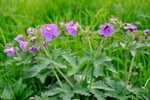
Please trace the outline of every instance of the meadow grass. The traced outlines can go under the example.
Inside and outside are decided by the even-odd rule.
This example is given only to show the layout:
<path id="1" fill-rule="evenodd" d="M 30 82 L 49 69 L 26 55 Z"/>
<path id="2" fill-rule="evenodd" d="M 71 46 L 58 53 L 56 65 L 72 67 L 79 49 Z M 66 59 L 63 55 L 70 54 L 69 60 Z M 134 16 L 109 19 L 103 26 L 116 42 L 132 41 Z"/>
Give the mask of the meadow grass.
<path id="1" fill-rule="evenodd" d="M 0 0 L 0 59 L 1 63 L 12 57 L 7 57 L 5 53 L 4 55 L 3 49 L 4 51 L 4 45 L 7 43 L 11 43 L 11 42 L 18 34 L 22 34 L 26 35 L 26 30 L 27 28 L 49 23 L 54 23 L 58 25 L 60 21 L 62 21 L 67 22 L 71 20 L 79 22 L 83 27 L 86 26 L 91 25 L 90 30 L 98 30 L 100 24 L 103 24 L 108 21 L 111 16 L 112 15 L 113 15 L 123 22 L 127 22 L 132 23 L 136 25 L 138 29 L 144 30 L 150 28 L 150 8 L 149 6 L 150 0 Z M 137 84 L 138 86 L 142 86 L 150 76 L 150 64 L 147 62 L 150 62 L 150 56 L 148 55 L 138 53 L 136 56 L 134 65 L 141 63 L 143 65 L 142 66 L 139 70 L 139 75 L 133 80 L 136 80 L 134 84 Z M 77 51 L 84 47 L 85 48 L 89 48 L 88 44 L 77 40 L 82 40 L 78 37 L 74 37 L 76 38 L 70 38 L 70 40 L 68 41 L 64 41 L 58 40 L 57 48 L 67 49 L 67 48 L 71 49 L 76 52 Z M 118 52 L 117 55 L 112 53 L 110 52 L 112 51 L 103 51 L 106 52 L 110 57 L 114 57 L 118 58 L 118 61 L 114 61 L 115 67 L 118 72 L 118 77 L 120 77 L 120 72 L 125 69 L 122 65 L 123 62 L 119 61 L 119 59 L 126 59 L 122 56 L 122 51 Z M 0 72 L 0 76 L 5 77 L 8 81 L 16 79 L 16 77 L 10 77 L 10 76 L 15 74 L 15 72 L 19 72 L 20 69 L 18 69 L 14 67 L 15 68 L 10 68 L 12 69 L 14 73 L 11 73 L 12 71 L 6 73 L 4 72 Z M 29 82 L 29 84 L 33 84 L 34 86 L 35 93 L 39 92 L 35 85 L 37 83 L 36 82 L 33 78 Z M 94 40 L 92 44 L 93 47 L 98 45 L 96 44 Z M 19 78 L 19 77 L 23 75 L 24 74 L 20 72 L 17 77 Z M 110 39 L 109 42 L 107 42 L 106 46 L 112 43 Z M 150 91 L 150 84 L 146 85 Z M 133 70 L 136 71 L 136 66 L 134 66 Z M 132 59 L 130 56 L 127 58 Z"/>

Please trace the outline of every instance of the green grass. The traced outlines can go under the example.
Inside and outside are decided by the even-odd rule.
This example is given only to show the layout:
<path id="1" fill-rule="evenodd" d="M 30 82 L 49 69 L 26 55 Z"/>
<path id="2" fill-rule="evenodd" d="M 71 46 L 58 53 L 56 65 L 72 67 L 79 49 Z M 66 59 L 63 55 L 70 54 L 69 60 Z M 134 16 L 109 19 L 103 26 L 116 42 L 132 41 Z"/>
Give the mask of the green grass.
<path id="1" fill-rule="evenodd" d="M 75 22 L 79 22 L 83 27 L 86 26 L 90 25 L 91 27 L 90 31 L 91 30 L 98 30 L 100 24 L 105 24 L 103 23 L 108 22 L 108 18 L 110 18 L 112 14 L 113 15 L 123 22 L 127 22 L 135 24 L 138 28 L 142 30 L 150 28 L 150 10 L 149 3 L 150 5 L 150 0 L 0 0 L 0 61 L 1 63 L 12 58 L 6 56 L 3 51 L 4 49 L 4 45 L 7 43 L 11 43 L 11 42 L 18 34 L 22 34 L 26 35 L 26 29 L 30 27 L 33 27 L 38 25 L 50 23 L 54 23 L 58 25 L 60 21 L 68 22 L 68 21 L 72 20 Z M 137 83 L 138 86 L 144 85 L 144 84 L 150 75 L 150 64 L 147 62 L 150 62 L 150 56 L 148 55 L 149 56 L 142 54 L 137 54 L 135 60 L 135 64 L 142 63 L 142 68 L 140 68 L 138 77 L 135 78 L 135 84 Z M 69 39 L 77 41 L 70 44 L 69 43 L 71 42 L 65 41 L 58 41 L 57 49 L 58 47 L 65 49 L 70 48 L 68 49 L 73 49 L 73 51 L 77 51 L 81 50 L 82 47 L 89 48 L 88 44 L 77 40 L 80 40 L 79 37 L 77 37 Z M 10 78 L 11 75 L 15 75 L 15 72 L 19 72 L 19 69 L 15 69 L 15 66 L 14 68 L 10 68 L 15 71 L 12 74 L 10 69 L 10 72 L 4 73 L 5 71 L 0 73 L 0 77 L 4 77 L 8 79 L 9 80 L 16 79 L 16 77 L 14 77 L 14 76 Z M 118 52 L 118 54 L 111 54 L 111 52 L 107 51 L 106 52 L 110 57 L 114 57 L 115 56 L 119 58 L 124 60 L 124 56 L 122 56 L 122 51 Z M 114 60 L 115 67 L 118 71 L 123 70 L 121 62 L 115 62 Z M 31 82 L 33 80 L 30 80 L 29 84 L 31 84 L 35 86 L 36 82 L 35 81 Z M 17 79 L 24 74 L 20 73 L 20 76 L 18 74 Z M 97 42 L 96 44 L 93 40 L 93 46 L 96 46 Z M 134 67 L 133 71 L 136 71 L 135 65 Z M 36 92 L 38 92 L 36 87 L 34 87 Z M 148 88 L 150 89 L 150 84 L 148 84 Z M 107 43 L 110 44 L 111 40 Z M 1 67 L 0 65 L 0 71 L 2 68 Z M 119 74 L 118 72 L 118 77 L 120 77 Z"/>

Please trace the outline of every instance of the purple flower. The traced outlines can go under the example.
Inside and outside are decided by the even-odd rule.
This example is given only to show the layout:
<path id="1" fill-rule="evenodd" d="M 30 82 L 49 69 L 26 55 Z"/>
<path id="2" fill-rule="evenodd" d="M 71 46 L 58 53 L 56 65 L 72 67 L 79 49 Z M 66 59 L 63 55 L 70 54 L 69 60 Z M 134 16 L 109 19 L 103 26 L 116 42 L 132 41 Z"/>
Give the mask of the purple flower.
<path id="1" fill-rule="evenodd" d="M 15 38 L 13 39 L 17 41 L 19 42 L 22 41 L 23 35 L 19 35 Z"/>
<path id="2" fill-rule="evenodd" d="M 42 30 L 41 35 L 43 37 L 47 37 L 45 38 L 49 41 L 53 39 L 53 36 L 57 36 L 58 32 L 57 27 L 55 24 L 47 24 L 44 26 L 44 30 Z"/>
<path id="3" fill-rule="evenodd" d="M 142 32 L 149 34 L 149 32 L 150 34 L 149 29 L 145 30 Z"/>
<path id="4" fill-rule="evenodd" d="M 75 25 L 73 25 L 73 21 L 71 21 L 66 24 L 66 28 L 70 35 L 74 36 L 75 38 L 77 30 L 77 26 Z"/>
<path id="5" fill-rule="evenodd" d="M 114 26 L 110 24 L 106 24 L 104 25 L 100 25 L 100 28 L 102 28 L 98 31 L 100 35 L 103 35 L 103 33 L 105 37 L 109 37 L 110 35 L 110 33 L 114 33 L 116 31 L 113 30 Z"/>
<path id="6" fill-rule="evenodd" d="M 127 25 L 129 30 L 132 32 L 136 30 L 137 28 L 135 25 L 129 24 Z"/>
<path id="7" fill-rule="evenodd" d="M 26 47 L 27 43 L 22 41 L 20 41 L 19 44 L 20 47 L 23 51 L 24 53 L 26 51 Z"/>
<path id="8" fill-rule="evenodd" d="M 27 34 L 30 34 L 31 30 L 31 28 L 29 28 L 26 30 Z"/>
<path id="9" fill-rule="evenodd" d="M 40 49 L 37 47 L 33 48 L 33 46 L 29 48 L 29 52 L 33 51 L 34 53 L 38 50 Z"/>
<path id="10" fill-rule="evenodd" d="M 50 84 L 46 87 L 50 88 L 51 86 L 51 84 Z"/>
<path id="11" fill-rule="evenodd" d="M 47 44 L 45 44 L 44 40 L 41 46 L 41 48 L 42 50 L 47 47 L 48 47 L 48 42 L 45 43 Z M 42 45 L 43 45 L 43 46 L 42 47 Z M 43 47 L 44 45 L 44 48 Z"/>
<path id="12" fill-rule="evenodd" d="M 15 56 L 15 54 L 13 48 L 8 48 L 10 49 L 5 49 L 4 52 L 6 52 L 8 56 L 12 56 L 10 55 Z"/>

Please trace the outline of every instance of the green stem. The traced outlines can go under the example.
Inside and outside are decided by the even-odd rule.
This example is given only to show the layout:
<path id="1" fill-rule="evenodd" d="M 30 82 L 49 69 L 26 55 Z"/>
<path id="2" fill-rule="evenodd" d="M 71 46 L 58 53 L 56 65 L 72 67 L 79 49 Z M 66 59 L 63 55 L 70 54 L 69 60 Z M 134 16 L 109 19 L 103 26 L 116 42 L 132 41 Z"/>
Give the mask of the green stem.
<path id="1" fill-rule="evenodd" d="M 51 59 L 51 55 L 50 57 L 49 55 L 42 43 L 41 44 L 41 45 L 43 48 L 47 56 Z"/>
<path id="2" fill-rule="evenodd" d="M 95 58 L 93 56 L 93 63 L 92 70 L 90 83 L 89 91 L 90 93 L 91 89 L 93 79 L 94 67 L 94 62 Z"/>
<path id="3" fill-rule="evenodd" d="M 101 41 L 101 43 L 100 44 L 94 55 L 96 57 L 100 51 L 100 53 L 106 42 L 107 38 L 105 39 L 104 37 Z M 92 61 L 90 60 L 86 66 L 83 72 L 82 77 L 81 77 L 81 81 L 80 82 L 81 82 Z M 104 42 L 104 40 L 106 41 Z M 104 42 L 104 43 L 103 42 Z M 102 45 L 103 44 L 103 45 Z"/>
<path id="4" fill-rule="evenodd" d="M 104 41 L 104 37 L 101 41 L 101 42 L 97 50 L 96 50 L 95 54 L 98 53 L 98 52 L 102 45 Z"/>
<path id="5" fill-rule="evenodd" d="M 127 50 L 125 50 L 125 82 L 127 79 Z"/>
<path id="6" fill-rule="evenodd" d="M 92 52 L 93 52 L 91 43 L 89 37 L 87 37 L 89 44 L 91 53 Z"/>
<path id="7" fill-rule="evenodd" d="M 61 87 L 62 85 L 62 84 L 55 70 L 53 68 L 52 70 L 56 77 L 60 85 Z"/>
<path id="8" fill-rule="evenodd" d="M 126 82 L 124 87 L 125 87 L 126 89 L 128 84 L 132 73 L 131 74 L 133 65 L 135 57 L 136 56 L 133 56 L 130 67 L 129 74 Z"/>
<path id="9" fill-rule="evenodd" d="M 52 58 L 49 52 L 48 47 L 45 41 L 46 49 L 46 50 L 50 59 L 52 59 Z"/>
<path id="10" fill-rule="evenodd" d="M 47 48 L 46 50 L 44 46 L 43 45 L 43 44 L 41 44 L 46 54 L 49 58 L 50 60 L 52 58 L 49 53 L 48 51 L 48 48 L 46 44 L 46 48 Z M 58 81 L 60 85 L 61 87 L 62 85 L 62 84 L 59 78 L 54 69 L 52 69 L 53 72 Z"/>
<path id="11" fill-rule="evenodd" d="M 104 37 L 102 41 L 102 43 L 104 41 L 103 45 L 102 44 L 99 46 L 99 49 L 97 49 L 97 51 L 95 52 L 95 56 L 97 56 L 99 53 L 101 53 L 102 48 L 105 46 L 107 40 L 107 38 L 105 39 Z M 105 40 L 105 41 L 104 40 Z"/>
<path id="12" fill-rule="evenodd" d="M 72 88 L 73 86 L 72 84 L 68 79 L 59 69 L 56 64 L 53 63 L 53 64 L 58 72 L 59 72 L 70 85 Z"/>
<path id="13" fill-rule="evenodd" d="M 84 70 L 82 75 L 80 83 L 82 81 L 84 76 L 88 69 L 91 63 L 91 59 L 86 66 Z"/>

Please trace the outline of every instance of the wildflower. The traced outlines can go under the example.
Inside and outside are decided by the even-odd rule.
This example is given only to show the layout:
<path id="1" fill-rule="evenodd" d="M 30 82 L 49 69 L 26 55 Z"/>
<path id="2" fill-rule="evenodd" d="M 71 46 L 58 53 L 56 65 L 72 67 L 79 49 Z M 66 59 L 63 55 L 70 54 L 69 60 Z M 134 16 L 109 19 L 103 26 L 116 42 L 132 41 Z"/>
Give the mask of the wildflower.
<path id="1" fill-rule="evenodd" d="M 149 34 L 149 32 L 150 34 L 149 29 L 145 30 L 142 32 L 145 33 Z"/>
<path id="2" fill-rule="evenodd" d="M 136 30 L 138 28 L 136 26 L 131 24 L 127 24 L 127 27 L 124 28 L 127 29 L 131 31 L 132 32 Z"/>
<path id="3" fill-rule="evenodd" d="M 20 41 L 19 47 L 20 45 L 20 47 L 23 51 L 24 52 L 27 50 L 25 49 L 27 44 L 26 42 Z"/>
<path id="4" fill-rule="evenodd" d="M 73 21 L 71 21 L 66 24 L 66 28 L 70 35 L 74 36 L 75 38 L 77 30 L 77 25 L 73 25 Z"/>
<path id="5" fill-rule="evenodd" d="M 110 33 L 114 33 L 115 31 L 113 29 L 114 26 L 110 24 L 106 24 L 104 25 L 100 25 L 100 28 L 102 28 L 98 31 L 100 35 L 103 35 L 103 33 L 105 37 L 109 37 L 110 35 Z"/>
<path id="6" fill-rule="evenodd" d="M 47 44 L 45 44 L 44 40 L 41 46 L 41 48 L 42 50 L 47 47 L 48 47 L 48 42 L 45 43 Z M 42 45 L 43 45 L 43 46 L 42 47 Z M 44 45 L 44 48 L 43 47 Z"/>
<path id="7" fill-rule="evenodd" d="M 53 36 L 57 36 L 58 32 L 57 30 L 57 26 L 54 24 L 47 24 L 44 26 L 44 30 L 42 30 L 41 35 L 43 37 L 47 37 L 45 38 L 49 41 L 53 39 Z"/>
<path id="8" fill-rule="evenodd" d="M 12 56 L 10 55 L 15 56 L 15 54 L 13 48 L 8 48 L 10 49 L 5 49 L 4 52 L 6 52 L 8 56 Z"/>
<path id="9" fill-rule="evenodd" d="M 51 86 L 51 84 L 50 84 L 46 87 L 50 88 Z"/>
<path id="10" fill-rule="evenodd" d="M 109 17 L 110 22 L 111 21 L 113 21 L 113 22 L 118 20 L 118 18 L 115 18 L 112 14 L 110 19 Z"/>
<path id="11" fill-rule="evenodd" d="M 26 30 L 27 34 L 35 34 L 37 32 L 32 28 L 31 27 Z"/>
<path id="12" fill-rule="evenodd" d="M 117 23 L 115 21 L 119 20 L 117 19 L 119 18 L 115 18 L 112 14 L 111 18 L 109 18 L 110 22 L 111 22 L 115 24 Z"/>
<path id="13" fill-rule="evenodd" d="M 22 41 L 23 35 L 21 35 L 23 34 L 19 35 L 13 39 L 16 40 L 18 42 Z"/>
<path id="14" fill-rule="evenodd" d="M 33 48 L 33 46 L 29 48 L 29 52 L 33 51 L 34 53 L 38 50 L 40 49 L 37 47 Z"/>

